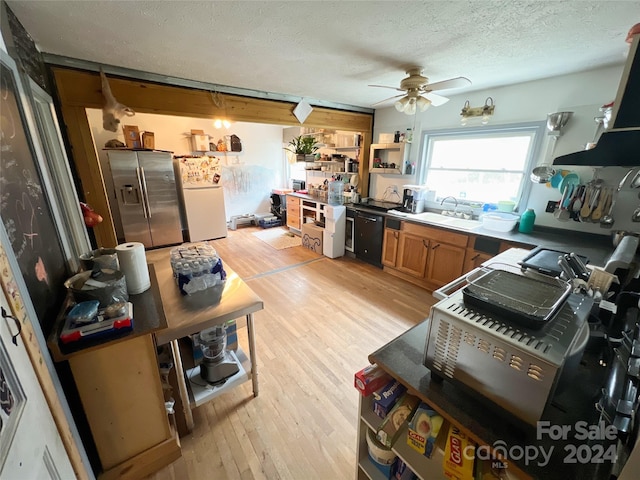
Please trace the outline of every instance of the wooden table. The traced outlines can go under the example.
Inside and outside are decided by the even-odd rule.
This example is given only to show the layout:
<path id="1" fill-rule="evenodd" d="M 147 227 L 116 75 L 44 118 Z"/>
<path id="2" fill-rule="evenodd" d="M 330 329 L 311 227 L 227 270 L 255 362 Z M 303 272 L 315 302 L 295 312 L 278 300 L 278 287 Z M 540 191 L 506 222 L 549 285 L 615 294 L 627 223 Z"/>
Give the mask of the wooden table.
<path id="1" fill-rule="evenodd" d="M 242 364 L 246 366 L 246 380 L 251 379 L 254 396 L 259 394 L 258 371 L 255 342 L 254 313 L 264 308 L 264 303 L 230 267 L 224 265 L 227 276 L 224 288 L 217 290 L 213 289 L 210 295 L 183 296 L 175 283 L 169 257 L 169 248 L 147 251 L 147 261 L 152 263 L 159 289 L 163 314 L 166 319 L 167 327 L 154 332 L 158 345 L 169 344 L 173 355 L 175 375 L 170 377 L 170 382 L 179 393 L 176 399 L 176 423 L 181 436 L 193 429 L 193 419 L 189 394 L 178 343 L 179 339 L 223 323 L 246 316 L 249 354 L 249 361 Z M 209 396 L 212 398 L 223 390 L 236 386 L 237 382 L 230 382 Z"/>

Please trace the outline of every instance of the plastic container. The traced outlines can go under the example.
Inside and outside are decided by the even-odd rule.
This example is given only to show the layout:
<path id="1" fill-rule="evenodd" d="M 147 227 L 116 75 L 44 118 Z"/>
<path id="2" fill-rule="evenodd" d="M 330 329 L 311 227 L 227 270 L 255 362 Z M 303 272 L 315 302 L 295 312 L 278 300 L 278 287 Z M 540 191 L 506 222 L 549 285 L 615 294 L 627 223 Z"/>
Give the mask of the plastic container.
<path id="1" fill-rule="evenodd" d="M 369 453 L 373 461 L 382 466 L 394 464 L 396 458 L 396 454 L 391 449 L 384 446 L 376 439 L 376 434 L 371 429 L 367 429 L 367 435 L 366 439 Z"/>
<path id="2" fill-rule="evenodd" d="M 532 233 L 536 217 L 534 209 L 527 209 L 521 216 L 518 230 L 522 233 Z"/>
<path id="3" fill-rule="evenodd" d="M 512 230 L 518 222 L 519 216 L 513 213 L 501 212 L 494 212 L 490 213 L 487 213 L 482 216 L 483 228 L 493 231 L 502 232 L 508 232 Z"/>
<path id="4" fill-rule="evenodd" d="M 64 282 L 65 286 L 71 294 L 74 300 L 78 303 L 86 301 L 95 300 L 99 301 L 101 309 L 115 302 L 126 302 L 129 298 L 124 274 L 120 271 L 108 269 L 89 271 L 80 272 Z"/>

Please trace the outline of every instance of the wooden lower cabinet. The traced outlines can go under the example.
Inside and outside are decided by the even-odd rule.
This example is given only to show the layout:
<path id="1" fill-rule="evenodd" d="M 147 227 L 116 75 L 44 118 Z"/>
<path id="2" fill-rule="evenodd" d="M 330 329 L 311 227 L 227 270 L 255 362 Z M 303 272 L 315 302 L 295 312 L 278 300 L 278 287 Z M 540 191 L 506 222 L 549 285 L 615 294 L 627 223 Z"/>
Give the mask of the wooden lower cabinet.
<path id="1" fill-rule="evenodd" d="M 463 274 L 465 255 L 465 248 L 434 241 L 432 241 L 430 246 L 427 276 L 428 281 L 436 288 L 443 286 L 459 277 Z"/>
<path id="2" fill-rule="evenodd" d="M 429 250 L 429 239 L 422 236 L 410 233 L 403 232 L 400 236 L 396 268 L 400 271 L 422 279 L 425 275 Z"/>
<path id="3" fill-rule="evenodd" d="M 287 226 L 296 230 L 300 230 L 301 226 L 300 205 L 300 200 L 299 198 L 287 195 L 286 199 L 287 219 Z"/>
<path id="4" fill-rule="evenodd" d="M 383 241 L 383 246 L 381 263 L 386 266 L 392 267 L 396 267 L 396 262 L 398 250 L 400 231 L 394 229 L 386 228 L 384 232 Z"/>
<path id="5" fill-rule="evenodd" d="M 440 287 L 460 276 L 464 272 L 466 247 L 468 242 L 468 235 L 460 233 L 416 224 L 408 222 L 402 222 L 400 230 L 385 229 L 382 263 L 390 273 L 432 290 Z"/>
<path id="6" fill-rule="evenodd" d="M 490 259 L 495 255 L 492 254 L 484 253 L 471 248 L 466 250 L 465 256 L 464 269 L 463 267 L 464 272 L 468 272 L 482 265 L 486 261 Z"/>

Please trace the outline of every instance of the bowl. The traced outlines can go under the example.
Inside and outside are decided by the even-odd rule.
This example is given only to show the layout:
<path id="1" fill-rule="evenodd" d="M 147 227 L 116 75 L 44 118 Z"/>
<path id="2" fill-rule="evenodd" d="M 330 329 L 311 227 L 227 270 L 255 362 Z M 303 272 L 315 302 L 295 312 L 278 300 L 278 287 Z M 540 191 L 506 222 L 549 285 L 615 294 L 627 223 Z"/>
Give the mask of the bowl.
<path id="1" fill-rule="evenodd" d="M 515 207 L 515 202 L 511 201 L 499 201 L 497 204 L 497 210 L 501 212 L 512 212 Z"/>
<path id="2" fill-rule="evenodd" d="M 78 273 L 65 281 L 64 285 L 71 294 L 75 302 L 78 303 L 85 301 L 96 300 L 100 302 L 100 308 L 104 308 L 111 304 L 121 302 L 125 302 L 129 299 L 127 291 L 125 276 L 121 271 L 109 269 L 91 270 Z"/>
<path id="3" fill-rule="evenodd" d="M 530 178 L 532 182 L 542 184 L 549 182 L 552 177 L 556 174 L 556 170 L 550 166 L 546 165 L 540 165 L 542 166 L 535 167 L 530 174 Z"/>
<path id="4" fill-rule="evenodd" d="M 502 232 L 510 232 L 515 226 L 519 219 L 519 215 L 505 212 L 490 212 L 492 213 L 487 213 L 482 216 L 483 228 L 493 231 Z"/>

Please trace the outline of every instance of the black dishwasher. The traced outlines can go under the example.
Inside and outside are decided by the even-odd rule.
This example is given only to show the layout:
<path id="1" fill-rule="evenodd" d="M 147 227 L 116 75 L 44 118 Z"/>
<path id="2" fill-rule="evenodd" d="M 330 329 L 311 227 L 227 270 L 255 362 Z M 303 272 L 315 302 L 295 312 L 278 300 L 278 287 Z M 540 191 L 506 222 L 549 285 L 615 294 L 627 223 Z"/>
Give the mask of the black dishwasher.
<path id="1" fill-rule="evenodd" d="M 355 234 L 356 236 L 355 249 L 356 258 L 376 266 L 382 268 L 381 262 L 384 225 L 384 216 L 361 211 L 357 211 L 355 218 Z"/>

